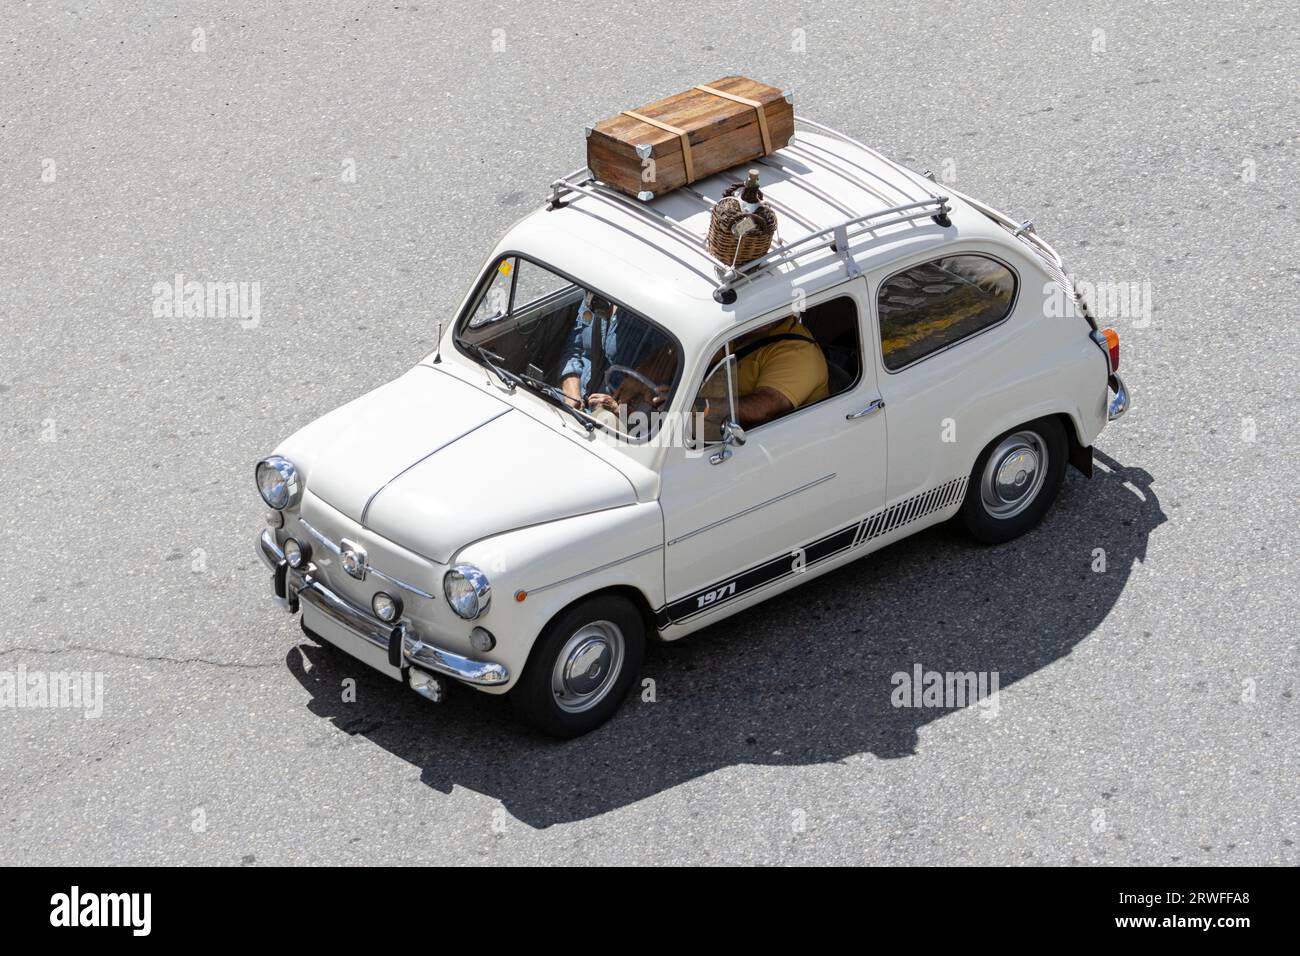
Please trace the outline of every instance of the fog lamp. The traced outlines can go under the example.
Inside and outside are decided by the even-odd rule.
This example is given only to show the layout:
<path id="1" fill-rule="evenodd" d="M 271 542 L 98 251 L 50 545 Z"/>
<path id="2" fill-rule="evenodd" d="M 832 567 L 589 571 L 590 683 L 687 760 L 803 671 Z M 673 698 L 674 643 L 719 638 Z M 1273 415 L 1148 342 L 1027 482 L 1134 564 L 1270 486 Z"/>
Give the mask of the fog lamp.
<path id="1" fill-rule="evenodd" d="M 472 646 L 477 652 L 484 653 L 490 651 L 495 647 L 496 641 L 494 635 L 486 629 L 480 626 L 474 628 L 470 634 L 470 641 Z"/>
<path id="2" fill-rule="evenodd" d="M 283 549 L 286 561 L 290 567 L 296 570 L 303 568 L 310 562 L 310 547 L 291 537 L 286 539 Z"/>
<path id="3" fill-rule="evenodd" d="M 394 623 L 400 618 L 402 610 L 402 603 L 400 599 L 381 591 L 374 595 L 371 602 L 371 606 L 375 616 L 385 623 Z"/>

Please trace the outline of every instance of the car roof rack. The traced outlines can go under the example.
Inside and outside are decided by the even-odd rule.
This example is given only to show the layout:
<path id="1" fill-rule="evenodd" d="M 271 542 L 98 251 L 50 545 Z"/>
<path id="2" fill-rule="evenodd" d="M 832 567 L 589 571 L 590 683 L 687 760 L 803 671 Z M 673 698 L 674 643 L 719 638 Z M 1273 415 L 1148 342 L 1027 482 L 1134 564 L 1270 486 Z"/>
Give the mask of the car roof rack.
<path id="1" fill-rule="evenodd" d="M 785 180 L 814 196 L 822 203 L 849 213 L 848 218 L 824 223 L 813 222 L 804 214 L 766 196 L 775 210 L 807 231 L 792 242 L 774 238 L 774 247 L 763 256 L 737 267 L 718 259 L 708 250 L 706 233 L 696 232 L 649 203 L 636 200 L 596 179 L 586 167 L 553 182 L 546 209 L 563 208 L 566 195 L 584 196 L 622 210 L 690 248 L 713 266 L 714 299 L 726 305 L 736 301 L 738 288 L 767 270 L 828 248 L 840 255 L 850 276 L 860 272 L 849 250 L 851 240 L 887 226 L 929 218 L 943 227 L 949 226 L 950 198 L 930 190 L 927 179 L 862 143 L 827 126 L 796 115 L 795 123 L 859 149 L 903 175 L 905 181 L 923 191 L 919 196 L 844 157 L 832 154 L 817 145 L 798 143 L 786 147 L 803 160 L 850 182 L 888 205 L 856 217 L 845 203 L 795 174 Z M 688 185 L 666 195 L 689 197 L 699 201 L 706 210 L 716 202 Z M 779 151 L 756 162 L 792 173 L 780 162 Z M 892 204 L 880 187 L 896 191 L 905 202 Z M 819 160 L 813 150 L 826 153 L 831 158 Z M 873 177 L 880 186 L 870 184 Z"/>

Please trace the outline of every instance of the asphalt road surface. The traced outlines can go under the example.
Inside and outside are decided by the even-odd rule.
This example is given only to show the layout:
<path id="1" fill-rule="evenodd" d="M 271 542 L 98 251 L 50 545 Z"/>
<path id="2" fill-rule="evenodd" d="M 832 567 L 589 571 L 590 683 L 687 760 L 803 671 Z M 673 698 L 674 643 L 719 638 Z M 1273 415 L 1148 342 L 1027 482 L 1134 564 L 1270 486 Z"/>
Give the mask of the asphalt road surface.
<path id="1" fill-rule="evenodd" d="M 5 6 L 0 51 L 0 672 L 102 674 L 102 710 L 0 707 L 0 863 L 992 863 L 1297 864 L 1297 702 L 1298 355 L 1300 42 L 1293 8 L 1283 2 L 1068 2 L 744 4 L 200 3 L 149 5 L 74 1 Z M 795 89 L 799 109 L 1038 226 L 1081 279 L 1149 292 L 1150 310 L 1116 318 L 1134 410 L 1101 436 L 1097 477 L 1071 476 L 1043 526 L 1012 545 L 980 550 L 946 527 L 924 533 L 647 657 L 658 699 L 631 698 L 611 724 L 576 742 L 552 743 L 519 728 L 505 703 L 465 691 L 436 708 L 308 638 L 273 602 L 252 544 L 265 512 L 252 484 L 252 463 L 291 431 L 419 361 L 499 233 L 541 201 L 549 180 L 581 165 L 586 122 L 733 72 Z M 919 663 L 930 669 L 999 671 L 998 709 L 894 709 L 889 676 Z M 154 316 L 152 287 L 174 279 L 259 283 L 259 320 Z"/>

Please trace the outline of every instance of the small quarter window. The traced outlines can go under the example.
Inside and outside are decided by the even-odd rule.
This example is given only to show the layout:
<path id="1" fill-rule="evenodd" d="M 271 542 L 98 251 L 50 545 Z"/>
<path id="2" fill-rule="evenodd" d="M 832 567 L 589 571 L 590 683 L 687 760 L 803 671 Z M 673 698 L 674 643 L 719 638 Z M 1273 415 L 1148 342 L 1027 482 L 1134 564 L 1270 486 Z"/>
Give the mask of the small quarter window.
<path id="1" fill-rule="evenodd" d="M 891 276 L 880 287 L 878 301 L 883 361 L 887 370 L 896 370 L 1002 321 L 1010 312 L 1015 299 L 1016 279 L 1010 268 L 995 260 L 981 255 L 957 255 L 931 261 Z"/>

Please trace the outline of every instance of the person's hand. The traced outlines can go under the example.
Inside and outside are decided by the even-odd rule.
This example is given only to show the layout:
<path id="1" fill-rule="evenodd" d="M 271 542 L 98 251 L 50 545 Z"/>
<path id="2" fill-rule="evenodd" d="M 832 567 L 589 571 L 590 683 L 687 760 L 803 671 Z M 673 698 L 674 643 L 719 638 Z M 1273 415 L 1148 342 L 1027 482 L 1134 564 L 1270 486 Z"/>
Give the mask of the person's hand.
<path id="1" fill-rule="evenodd" d="M 667 399 L 669 390 L 669 385 L 657 385 L 655 393 L 651 400 L 652 406 L 657 409 L 661 407 Z"/>
<path id="2" fill-rule="evenodd" d="M 587 404 L 589 409 L 594 410 L 602 407 L 617 412 L 619 407 L 618 402 L 610 395 L 603 393 L 594 393 L 588 396 Z"/>

